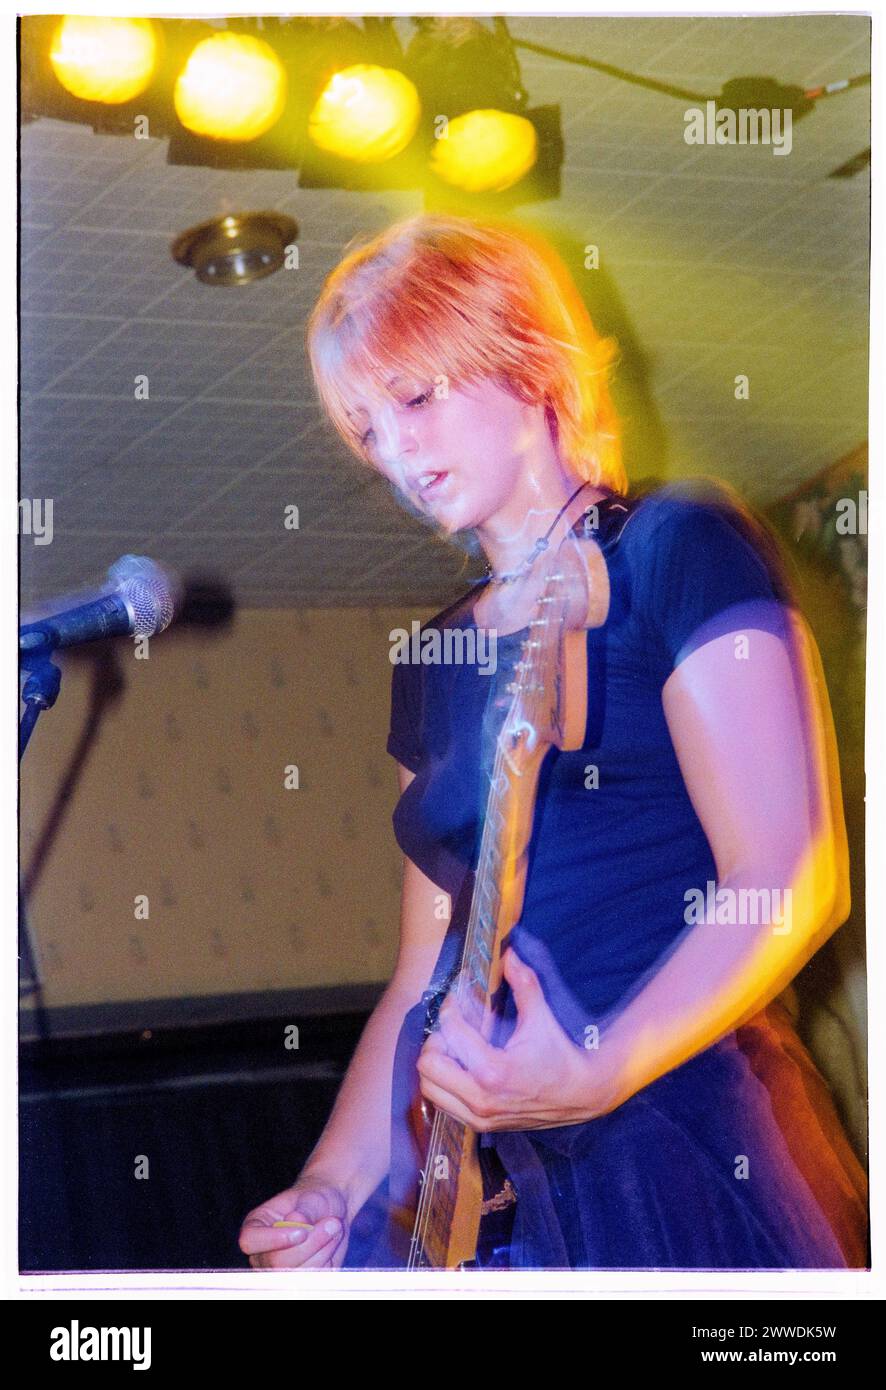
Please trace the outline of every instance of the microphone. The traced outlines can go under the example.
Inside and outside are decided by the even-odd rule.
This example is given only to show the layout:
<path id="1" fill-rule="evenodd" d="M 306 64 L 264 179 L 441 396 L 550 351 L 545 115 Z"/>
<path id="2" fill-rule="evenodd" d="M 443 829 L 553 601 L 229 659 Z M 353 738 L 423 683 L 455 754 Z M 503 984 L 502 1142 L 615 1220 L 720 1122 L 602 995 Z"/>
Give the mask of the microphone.
<path id="1" fill-rule="evenodd" d="M 150 637 L 165 630 L 172 622 L 181 597 L 181 583 L 177 575 L 148 557 L 124 555 L 109 568 L 110 589 L 63 612 L 22 626 L 19 635 L 20 654 L 30 656 L 46 654 L 56 649 L 102 638 L 130 634 Z"/>

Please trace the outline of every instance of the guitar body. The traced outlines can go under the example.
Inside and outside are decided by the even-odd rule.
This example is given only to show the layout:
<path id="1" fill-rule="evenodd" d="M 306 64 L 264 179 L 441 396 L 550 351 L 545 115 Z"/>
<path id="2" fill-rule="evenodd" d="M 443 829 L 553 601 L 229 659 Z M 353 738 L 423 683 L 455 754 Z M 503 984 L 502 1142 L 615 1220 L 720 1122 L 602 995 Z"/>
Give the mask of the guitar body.
<path id="1" fill-rule="evenodd" d="M 392 1095 L 391 1158 L 389 1177 L 389 1227 L 385 1240 L 391 1262 L 399 1266 L 457 1268 L 465 1263 L 485 1267 L 484 1251 L 477 1248 L 481 1203 L 500 1189 L 505 1176 L 493 1152 L 485 1151 L 482 1162 L 478 1136 L 467 1127 L 461 1127 L 462 1145 L 458 1157 L 459 1178 L 453 1210 L 436 1240 L 429 1235 L 420 1254 L 413 1246 L 416 1217 L 424 1184 L 441 1180 L 428 1175 L 435 1108 L 421 1096 L 418 1086 L 417 1060 L 428 1033 L 428 1014 L 433 1016 L 443 996 L 425 995 L 420 1003 L 406 1015 L 395 1056 Z"/>
<path id="2" fill-rule="evenodd" d="M 487 1038 L 492 1035 L 502 983 L 502 946 L 522 910 L 539 771 L 550 746 L 573 750 L 583 745 L 587 714 L 587 667 L 586 628 L 604 623 L 610 600 L 605 562 L 596 544 L 571 533 L 548 561 L 548 574 L 509 692 L 513 697 L 496 741 L 495 766 L 485 770 L 490 783 L 478 862 L 472 881 L 468 922 L 452 920 L 447 944 L 459 933 L 449 974 L 406 1015 L 396 1051 L 392 1092 L 389 1247 L 392 1263 L 412 1268 L 453 1268 L 476 1263 L 482 1202 L 501 1186 L 492 1152 L 480 1149 L 477 1133 L 423 1100 L 418 1087 L 417 1060 L 445 995 L 453 988 L 465 1018 Z"/>

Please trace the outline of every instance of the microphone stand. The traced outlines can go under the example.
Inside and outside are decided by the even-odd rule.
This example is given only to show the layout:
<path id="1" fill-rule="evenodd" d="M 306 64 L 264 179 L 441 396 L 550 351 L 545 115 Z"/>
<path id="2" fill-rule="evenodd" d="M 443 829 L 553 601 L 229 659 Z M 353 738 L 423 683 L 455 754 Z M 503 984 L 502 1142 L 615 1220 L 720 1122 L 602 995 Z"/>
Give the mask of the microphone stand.
<path id="1" fill-rule="evenodd" d="M 61 669 L 53 663 L 46 646 L 32 651 L 20 652 L 20 667 L 30 673 L 22 692 L 25 709 L 19 725 L 19 764 L 21 762 L 40 713 L 54 705 L 60 691 Z M 42 997 L 42 982 L 39 975 L 32 946 L 24 896 L 19 890 L 19 947 L 22 972 L 20 989 L 25 993 L 35 993 L 37 998 L 35 1013 L 41 1038 L 45 1041 L 48 1035 Z"/>
<path id="2" fill-rule="evenodd" d="M 20 653 L 20 666 L 31 673 L 21 694 L 26 706 L 20 722 L 19 739 L 19 758 L 20 764 L 38 718 L 43 709 L 49 709 L 54 705 L 60 691 L 61 671 L 53 662 L 46 648 L 41 648 L 33 652 Z"/>

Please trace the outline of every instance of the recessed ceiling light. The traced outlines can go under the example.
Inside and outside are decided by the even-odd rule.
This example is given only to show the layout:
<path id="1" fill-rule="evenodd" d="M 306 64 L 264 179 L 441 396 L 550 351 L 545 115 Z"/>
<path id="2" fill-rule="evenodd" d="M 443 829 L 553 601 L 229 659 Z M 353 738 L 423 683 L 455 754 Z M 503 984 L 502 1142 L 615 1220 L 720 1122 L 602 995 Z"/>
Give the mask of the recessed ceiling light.
<path id="1" fill-rule="evenodd" d="M 198 279 L 207 284 L 224 286 L 248 283 L 271 274 L 283 265 L 287 248 L 294 242 L 298 234 L 298 225 L 293 219 L 275 212 L 231 214 L 202 223 L 180 234 L 172 244 L 172 255 L 176 261 L 193 269 Z"/>

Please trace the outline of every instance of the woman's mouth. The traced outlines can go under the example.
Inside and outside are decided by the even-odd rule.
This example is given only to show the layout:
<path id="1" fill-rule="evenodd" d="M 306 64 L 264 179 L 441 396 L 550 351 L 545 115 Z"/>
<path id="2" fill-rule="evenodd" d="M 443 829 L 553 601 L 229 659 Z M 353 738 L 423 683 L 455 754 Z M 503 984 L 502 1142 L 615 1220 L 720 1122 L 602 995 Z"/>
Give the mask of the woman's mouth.
<path id="1" fill-rule="evenodd" d="M 433 471 L 429 470 L 418 477 L 419 488 L 419 494 L 423 499 L 434 495 L 442 486 L 449 475 L 447 471 Z"/>

